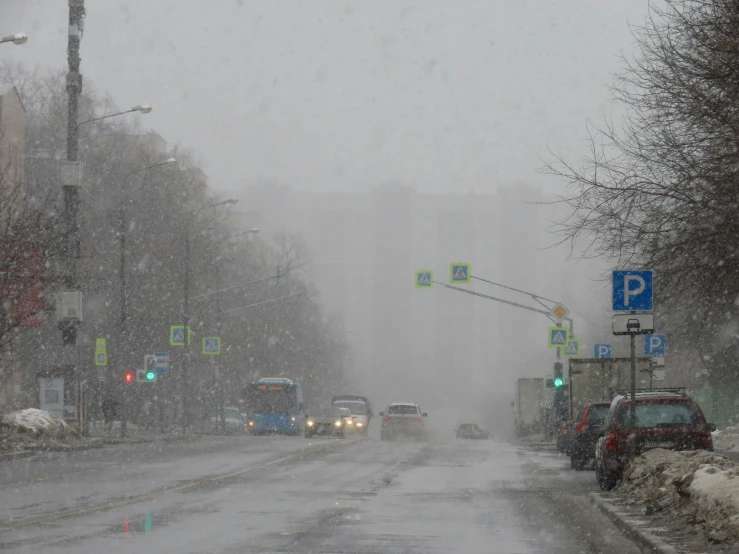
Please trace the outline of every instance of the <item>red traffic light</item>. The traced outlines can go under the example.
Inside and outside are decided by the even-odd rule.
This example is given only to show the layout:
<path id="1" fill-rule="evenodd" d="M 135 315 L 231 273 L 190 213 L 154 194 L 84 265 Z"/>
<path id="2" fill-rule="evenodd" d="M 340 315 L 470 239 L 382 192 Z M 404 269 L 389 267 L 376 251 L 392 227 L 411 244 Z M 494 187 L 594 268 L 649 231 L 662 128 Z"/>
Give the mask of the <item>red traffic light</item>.
<path id="1" fill-rule="evenodd" d="M 130 372 L 127 372 L 125 375 L 125 382 L 127 383 L 131 383 L 133 382 L 135 377 L 134 373 Z"/>

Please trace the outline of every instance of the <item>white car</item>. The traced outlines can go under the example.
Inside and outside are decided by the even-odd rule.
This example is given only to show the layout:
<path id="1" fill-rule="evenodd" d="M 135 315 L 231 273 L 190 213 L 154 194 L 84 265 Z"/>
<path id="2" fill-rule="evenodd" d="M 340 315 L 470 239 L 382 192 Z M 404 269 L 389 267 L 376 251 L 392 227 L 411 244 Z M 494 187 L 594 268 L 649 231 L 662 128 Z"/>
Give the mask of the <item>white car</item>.
<path id="1" fill-rule="evenodd" d="M 245 429 L 244 426 L 244 420 L 238 408 L 234 407 L 224 407 L 223 410 L 225 418 L 226 434 L 243 434 Z M 223 425 L 220 408 L 217 407 L 212 410 L 211 415 L 208 421 L 211 432 L 219 433 L 223 433 Z"/>
<path id="2" fill-rule="evenodd" d="M 351 415 L 351 419 L 347 423 L 347 429 L 367 435 L 371 417 L 372 419 L 371 406 L 368 406 L 368 401 L 362 397 L 352 397 L 346 396 L 344 397 L 334 397 L 332 404 L 335 407 L 348 409 Z"/>

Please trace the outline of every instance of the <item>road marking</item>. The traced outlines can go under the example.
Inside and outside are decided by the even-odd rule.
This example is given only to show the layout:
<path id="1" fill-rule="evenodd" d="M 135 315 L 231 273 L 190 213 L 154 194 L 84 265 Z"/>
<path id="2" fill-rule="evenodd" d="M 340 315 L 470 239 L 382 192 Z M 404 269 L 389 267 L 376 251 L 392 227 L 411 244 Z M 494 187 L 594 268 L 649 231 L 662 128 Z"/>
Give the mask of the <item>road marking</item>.
<path id="1" fill-rule="evenodd" d="M 359 443 L 360 439 L 338 441 L 318 446 L 311 446 L 286 456 L 266 462 L 260 465 L 216 475 L 198 478 L 183 484 L 166 486 L 143 494 L 123 499 L 116 502 L 106 502 L 98 505 L 48 514 L 33 518 L 29 518 L 10 525 L 4 525 L 0 522 L 0 533 L 7 533 L 31 526 L 49 523 L 58 520 L 81 516 L 93 513 L 108 511 L 133 504 L 149 501 L 166 493 L 177 492 L 184 492 L 201 486 L 205 484 L 214 483 L 252 473 L 289 461 L 302 457 L 307 454 L 329 450 L 340 446 Z"/>

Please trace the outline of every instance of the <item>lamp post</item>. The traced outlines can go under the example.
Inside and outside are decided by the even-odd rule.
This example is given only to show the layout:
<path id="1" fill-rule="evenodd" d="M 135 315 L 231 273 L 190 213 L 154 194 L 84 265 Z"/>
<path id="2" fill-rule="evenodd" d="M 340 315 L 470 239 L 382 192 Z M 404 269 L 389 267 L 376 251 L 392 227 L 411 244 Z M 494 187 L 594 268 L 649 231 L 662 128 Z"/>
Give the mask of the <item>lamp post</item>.
<path id="1" fill-rule="evenodd" d="M 120 277 L 119 281 L 120 299 L 120 335 L 118 349 L 119 352 L 129 352 L 127 332 L 127 306 L 126 283 L 126 217 L 125 202 L 122 201 L 119 214 L 119 230 L 120 264 L 119 269 Z M 144 175 L 150 169 L 157 167 L 176 163 L 176 158 L 168 158 L 167 160 L 157 163 L 138 168 L 126 174 L 123 181 L 125 186 L 130 176 L 138 172 L 144 172 Z M 127 388 L 124 388 L 121 415 L 121 437 L 127 436 Z M 126 367 L 120 358 L 118 361 L 121 371 L 126 372 Z"/>
<path id="2" fill-rule="evenodd" d="M 123 111 L 105 115 L 98 117 L 78 122 L 77 125 L 82 125 L 88 123 L 118 116 L 134 112 L 139 112 L 144 114 L 148 114 L 153 110 L 152 106 L 147 104 L 143 105 L 139 105 L 135 106 L 128 110 Z"/>
<path id="3" fill-rule="evenodd" d="M 185 239 L 185 254 L 183 260 L 183 308 L 182 312 L 183 320 L 183 333 L 184 339 L 181 378 L 182 385 L 181 398 L 183 404 L 182 409 L 182 423 L 183 433 L 187 434 L 190 422 L 189 405 L 188 406 L 189 394 L 188 384 L 189 378 L 189 359 L 191 354 L 188 327 L 189 320 L 190 316 L 189 311 L 189 292 L 191 275 L 190 258 L 190 224 L 189 219 L 184 223 Z M 207 209 L 229 204 L 234 204 L 238 203 L 238 199 L 233 198 L 212 204 L 181 214 L 183 217 L 193 215 Z"/>
<path id="4" fill-rule="evenodd" d="M 15 33 L 15 34 L 7 36 L 0 38 L 0 44 L 4 43 L 11 42 L 16 45 L 20 45 L 25 43 L 28 39 L 28 36 L 24 33 Z"/>

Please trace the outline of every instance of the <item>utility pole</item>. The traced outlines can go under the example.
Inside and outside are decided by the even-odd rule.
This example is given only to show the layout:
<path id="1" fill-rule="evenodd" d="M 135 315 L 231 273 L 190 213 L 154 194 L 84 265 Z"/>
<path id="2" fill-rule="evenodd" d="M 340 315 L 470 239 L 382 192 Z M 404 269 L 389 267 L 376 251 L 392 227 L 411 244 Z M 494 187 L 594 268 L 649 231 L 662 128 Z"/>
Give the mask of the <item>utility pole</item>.
<path id="1" fill-rule="evenodd" d="M 78 292 L 77 273 L 77 263 L 80 256 L 80 236 L 78 219 L 79 203 L 79 190 L 82 178 L 82 169 L 78 159 L 79 144 L 78 125 L 78 103 L 82 88 L 82 76 L 80 72 L 80 47 L 85 13 L 84 0 L 68 0 L 69 16 L 67 55 L 69 68 L 66 83 L 68 98 L 68 114 L 66 144 L 66 161 L 63 165 L 61 175 L 64 202 L 63 219 L 64 224 L 62 253 L 63 263 L 63 281 L 65 290 Z M 82 391 L 82 381 L 78 371 L 77 332 L 78 318 L 59 320 L 59 325 L 62 335 L 62 344 L 68 351 L 65 356 L 69 373 L 75 381 L 76 390 Z M 85 433 L 84 410 L 81 410 L 77 417 L 81 432 Z"/>
<path id="2" fill-rule="evenodd" d="M 184 338 L 182 364 L 181 373 L 181 384 L 182 420 L 183 433 L 187 434 L 189 427 L 189 408 L 188 404 L 189 398 L 189 364 L 190 350 L 188 326 L 189 322 L 189 300 L 190 278 L 190 241 L 189 222 L 184 221 L 185 233 L 185 239 L 184 274 L 183 322 L 183 330 Z"/>
<path id="3" fill-rule="evenodd" d="M 121 205 L 120 212 L 119 230 L 120 252 L 120 316 L 120 334 L 118 348 L 118 363 L 123 367 L 123 352 L 128 352 L 126 339 L 127 331 L 127 327 L 126 323 L 127 317 L 125 268 L 126 270 L 126 256 L 125 252 L 126 246 L 126 227 L 125 208 Z M 121 423 L 120 436 L 125 438 L 127 434 L 128 387 L 124 387 L 121 400 Z"/>
<path id="4" fill-rule="evenodd" d="M 226 427 L 224 403 L 223 375 L 220 373 L 224 366 L 221 364 L 216 368 L 215 375 L 219 392 L 219 402 L 222 431 L 225 435 L 226 431 Z M 221 333 L 222 311 L 221 307 L 220 294 L 216 295 L 216 322 L 217 336 L 221 338 Z M 215 270 L 216 285 L 219 290 L 221 288 L 220 277 L 220 268 L 219 263 L 216 263 L 214 268 Z"/>

